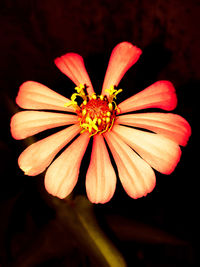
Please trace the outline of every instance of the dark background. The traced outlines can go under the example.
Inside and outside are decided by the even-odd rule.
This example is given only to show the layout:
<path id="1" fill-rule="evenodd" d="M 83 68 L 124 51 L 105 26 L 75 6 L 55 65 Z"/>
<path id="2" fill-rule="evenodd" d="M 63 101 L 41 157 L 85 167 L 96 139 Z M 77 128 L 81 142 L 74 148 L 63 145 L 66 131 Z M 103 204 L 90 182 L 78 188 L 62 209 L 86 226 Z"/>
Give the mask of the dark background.
<path id="1" fill-rule="evenodd" d="M 68 52 L 80 53 L 84 58 L 87 69 L 95 89 L 100 92 L 108 61 L 111 51 L 118 42 L 129 41 L 141 48 L 143 53 L 139 61 L 127 73 L 119 85 L 124 89 L 121 101 L 160 79 L 170 80 L 176 88 L 178 99 L 178 105 L 174 112 L 186 118 L 192 127 L 193 133 L 187 146 L 183 150 L 182 158 L 175 171 L 169 176 L 156 173 L 157 185 L 153 192 L 144 198 L 136 200 L 129 198 L 123 190 L 119 182 L 114 197 L 109 203 L 102 205 L 95 205 L 95 213 L 101 227 L 123 255 L 129 266 L 195 266 L 197 262 L 197 234 L 199 229 L 197 218 L 199 209 L 197 187 L 198 178 L 196 154 L 193 148 L 195 132 L 194 119 L 200 85 L 199 80 L 199 48 L 200 44 L 199 31 L 199 1 L 175 0 L 162 1 L 158 0 L 117 0 L 113 1 L 105 0 L 96 1 L 82 0 L 0 0 L 0 57 L 1 127 L 1 136 L 0 145 L 1 149 L 0 224 L 0 266 L 60 266 L 93 266 L 85 251 L 73 239 L 67 229 L 63 229 L 56 220 L 54 209 L 48 203 L 48 196 L 43 187 L 43 175 L 35 177 L 24 176 L 17 164 L 17 159 L 22 150 L 27 146 L 27 142 L 13 140 L 9 132 L 9 119 L 18 109 L 14 102 L 20 85 L 27 80 L 39 81 L 69 98 L 74 87 L 73 83 L 58 70 L 53 62 L 56 57 Z M 87 154 L 83 162 L 81 175 L 74 195 L 85 195 L 84 175 L 88 162 Z"/>

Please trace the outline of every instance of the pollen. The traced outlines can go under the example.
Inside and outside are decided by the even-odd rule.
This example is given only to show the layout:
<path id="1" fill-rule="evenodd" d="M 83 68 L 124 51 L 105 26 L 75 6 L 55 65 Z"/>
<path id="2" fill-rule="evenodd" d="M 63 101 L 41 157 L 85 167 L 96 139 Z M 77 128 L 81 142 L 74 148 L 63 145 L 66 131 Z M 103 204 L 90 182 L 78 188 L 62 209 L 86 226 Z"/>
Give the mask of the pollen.
<path id="1" fill-rule="evenodd" d="M 92 96 L 92 99 L 96 100 L 97 98 L 97 97 L 94 93 Z"/>
<path id="2" fill-rule="evenodd" d="M 113 106 L 112 103 L 108 103 L 109 110 L 112 111 L 113 110 Z"/>
<path id="3" fill-rule="evenodd" d="M 108 117 L 106 117 L 106 123 L 108 124 L 110 122 L 110 118 Z"/>
<path id="4" fill-rule="evenodd" d="M 81 84 L 74 89 L 78 92 L 72 95 L 71 100 L 68 104 L 73 106 L 79 118 L 79 122 L 81 129 L 82 127 L 81 133 L 88 131 L 91 137 L 96 134 L 101 134 L 111 130 L 114 124 L 116 117 L 117 110 L 117 105 L 113 99 L 116 99 L 116 95 L 122 91 L 122 89 L 117 90 L 116 87 L 112 86 L 108 90 L 107 88 L 108 95 L 95 95 L 97 94 L 88 95 L 85 93 L 87 86 Z M 78 98 L 82 98 L 82 104 L 78 105 L 79 100 L 77 103 Z"/>
<path id="5" fill-rule="evenodd" d="M 86 115 L 87 111 L 88 110 L 84 109 L 83 108 L 82 113 L 83 116 Z"/>

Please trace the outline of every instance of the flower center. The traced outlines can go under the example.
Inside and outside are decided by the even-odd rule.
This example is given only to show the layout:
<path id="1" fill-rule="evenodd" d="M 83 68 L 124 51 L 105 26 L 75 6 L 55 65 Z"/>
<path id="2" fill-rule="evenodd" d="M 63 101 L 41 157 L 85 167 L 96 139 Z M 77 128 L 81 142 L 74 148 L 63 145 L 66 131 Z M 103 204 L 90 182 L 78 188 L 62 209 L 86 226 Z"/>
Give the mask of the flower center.
<path id="1" fill-rule="evenodd" d="M 85 90 L 86 92 L 86 85 L 81 84 L 77 87 L 75 87 L 76 92 L 71 97 L 71 101 L 65 104 L 65 106 L 72 105 L 77 113 L 79 118 L 80 126 L 82 129 L 81 133 L 88 131 L 92 136 L 96 134 L 101 134 L 111 130 L 113 126 L 114 122 L 116 118 L 116 115 L 119 111 L 115 102 L 113 99 L 117 97 L 115 96 L 123 90 L 121 89 L 117 89 L 112 86 L 105 91 L 109 93 L 109 97 L 101 95 L 91 94 L 93 95 L 86 95 Z M 77 101 L 76 102 L 78 96 L 82 98 L 83 102 L 79 105 Z"/>

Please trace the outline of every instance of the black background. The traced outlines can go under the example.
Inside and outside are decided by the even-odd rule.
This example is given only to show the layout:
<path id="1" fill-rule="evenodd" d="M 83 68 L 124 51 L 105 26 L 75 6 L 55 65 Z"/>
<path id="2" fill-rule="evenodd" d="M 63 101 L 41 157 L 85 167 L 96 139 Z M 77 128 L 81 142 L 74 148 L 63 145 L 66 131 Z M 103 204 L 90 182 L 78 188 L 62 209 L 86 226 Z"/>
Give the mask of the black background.
<path id="1" fill-rule="evenodd" d="M 196 245 L 198 229 L 197 218 L 199 208 L 197 188 L 198 178 L 196 154 L 193 148 L 195 132 L 194 119 L 196 112 L 199 87 L 199 51 L 200 39 L 198 34 L 199 16 L 199 1 L 175 0 L 162 1 L 158 0 L 117 0 L 113 1 L 105 0 L 96 1 L 82 0 L 14 0 L 0 0 L 0 70 L 1 114 L 1 176 L 0 197 L 1 201 L 0 220 L 0 266 L 88 266 L 92 266 L 90 261 L 80 247 L 72 242 L 67 231 L 62 231 L 57 228 L 52 231 L 46 231 L 50 224 L 55 221 L 55 213 L 45 200 L 48 196 L 43 187 L 43 175 L 35 177 L 24 176 L 17 164 L 17 159 L 22 150 L 27 146 L 26 142 L 13 140 L 9 132 L 10 117 L 18 110 L 15 101 L 19 86 L 26 80 L 39 81 L 69 98 L 75 85 L 55 67 L 53 61 L 56 57 L 68 52 L 75 52 L 82 55 L 95 90 L 100 92 L 110 54 L 115 45 L 122 41 L 129 41 L 141 48 L 143 53 L 140 59 L 125 75 L 120 84 L 123 89 L 122 100 L 161 79 L 170 80 L 176 88 L 178 99 L 178 106 L 173 112 L 185 117 L 192 127 L 193 133 L 187 146 L 183 150 L 182 158 L 175 171 L 169 176 L 156 173 L 157 185 L 153 192 L 144 198 L 136 200 L 129 198 L 123 190 L 119 181 L 114 197 L 109 203 L 102 205 L 95 205 L 95 213 L 102 228 L 124 256 L 129 266 L 195 266 L 197 262 L 197 249 Z M 75 194 L 85 195 L 84 177 L 89 157 L 89 151 L 83 162 L 79 181 L 75 189 Z M 28 265 L 23 265 L 23 258 L 31 258 Z"/>

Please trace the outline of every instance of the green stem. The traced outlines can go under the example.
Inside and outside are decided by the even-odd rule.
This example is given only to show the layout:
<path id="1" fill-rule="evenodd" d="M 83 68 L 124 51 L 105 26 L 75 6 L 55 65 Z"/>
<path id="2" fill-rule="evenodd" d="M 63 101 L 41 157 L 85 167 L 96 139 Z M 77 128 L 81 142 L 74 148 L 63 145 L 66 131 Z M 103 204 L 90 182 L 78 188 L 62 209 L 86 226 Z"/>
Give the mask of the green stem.
<path id="1" fill-rule="evenodd" d="M 55 198 L 52 199 L 53 204 L 56 208 L 58 219 L 68 227 L 74 235 L 77 240 L 83 249 L 97 265 L 95 266 L 100 266 L 125 267 L 126 264 L 121 254 L 106 236 L 100 228 L 96 220 L 93 210 L 93 205 L 86 198 L 82 197 L 77 197 L 74 202 L 69 198 L 65 201 L 59 200 Z"/>

